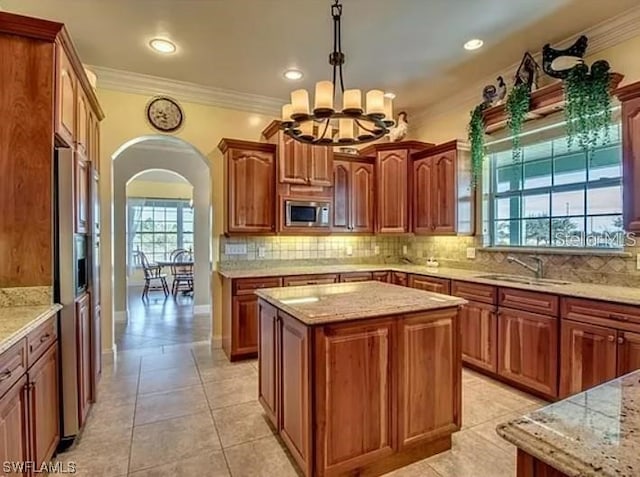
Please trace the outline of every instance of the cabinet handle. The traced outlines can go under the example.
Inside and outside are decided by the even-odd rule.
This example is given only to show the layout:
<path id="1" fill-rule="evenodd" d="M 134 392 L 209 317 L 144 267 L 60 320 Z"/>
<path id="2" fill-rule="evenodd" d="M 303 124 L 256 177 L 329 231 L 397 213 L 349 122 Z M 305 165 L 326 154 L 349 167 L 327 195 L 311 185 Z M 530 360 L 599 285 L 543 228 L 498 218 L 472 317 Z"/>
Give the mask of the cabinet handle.
<path id="1" fill-rule="evenodd" d="M 12 376 L 12 371 L 10 370 L 5 370 L 0 376 L 0 382 L 4 381 L 8 379 Z"/>
<path id="2" fill-rule="evenodd" d="M 51 335 L 47 333 L 48 334 L 43 335 L 40 339 L 40 343 L 43 343 L 49 339 Z"/>
<path id="3" fill-rule="evenodd" d="M 615 341 L 615 337 L 613 335 L 609 335 L 607 338 L 609 342 L 613 342 Z"/>
<path id="4" fill-rule="evenodd" d="M 624 344 L 624 337 L 618 337 L 617 341 L 619 345 L 620 344 Z"/>

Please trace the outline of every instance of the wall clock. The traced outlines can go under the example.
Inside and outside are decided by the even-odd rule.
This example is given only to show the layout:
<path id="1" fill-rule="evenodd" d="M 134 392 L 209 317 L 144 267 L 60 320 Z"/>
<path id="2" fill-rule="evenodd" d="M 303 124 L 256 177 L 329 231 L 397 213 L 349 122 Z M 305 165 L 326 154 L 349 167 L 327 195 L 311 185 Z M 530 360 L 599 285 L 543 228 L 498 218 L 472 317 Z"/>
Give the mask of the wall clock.
<path id="1" fill-rule="evenodd" d="M 148 104 L 146 110 L 147 119 L 154 128 L 162 132 L 173 132 L 179 129 L 183 123 L 184 119 L 184 113 L 177 101 L 165 96 L 153 98 Z"/>

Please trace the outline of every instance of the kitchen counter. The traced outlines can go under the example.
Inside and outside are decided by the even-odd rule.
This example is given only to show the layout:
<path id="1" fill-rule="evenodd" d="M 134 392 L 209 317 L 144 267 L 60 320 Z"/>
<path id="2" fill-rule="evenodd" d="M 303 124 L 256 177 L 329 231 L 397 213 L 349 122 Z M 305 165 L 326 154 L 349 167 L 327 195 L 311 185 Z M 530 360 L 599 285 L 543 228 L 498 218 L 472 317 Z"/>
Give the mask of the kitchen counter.
<path id="1" fill-rule="evenodd" d="M 398 315 L 458 306 L 466 303 L 465 299 L 374 281 L 352 283 L 343 283 L 264 289 L 256 290 L 256 295 L 304 323 L 308 325 L 313 325 L 384 316 Z"/>
<path id="2" fill-rule="evenodd" d="M 497 431 L 503 438 L 517 446 L 520 451 L 569 476 L 605 476 L 628 477 L 640 475 L 640 397 L 640 370 L 634 372 L 548 406 L 519 418 L 498 426 Z M 524 472 L 517 475 L 532 475 Z"/>
<path id="3" fill-rule="evenodd" d="M 48 305 L 18 306 L 0 307 L 0 353 L 4 352 L 14 344 L 19 341 L 62 308 L 60 305 L 54 304 Z"/>
<path id="4" fill-rule="evenodd" d="M 598 284 L 572 282 L 560 285 L 519 283 L 483 278 L 481 277 L 494 273 L 489 271 L 483 271 L 447 268 L 429 268 L 425 266 L 405 264 L 364 264 L 360 265 L 331 265 L 264 268 L 230 269 L 217 270 L 222 276 L 233 279 L 244 278 L 270 277 L 315 274 L 369 272 L 380 271 L 394 271 L 455 280 L 459 280 L 498 286 L 535 291 L 560 295 L 607 301 L 632 305 L 640 306 L 640 290 L 630 287 L 614 286 Z"/>

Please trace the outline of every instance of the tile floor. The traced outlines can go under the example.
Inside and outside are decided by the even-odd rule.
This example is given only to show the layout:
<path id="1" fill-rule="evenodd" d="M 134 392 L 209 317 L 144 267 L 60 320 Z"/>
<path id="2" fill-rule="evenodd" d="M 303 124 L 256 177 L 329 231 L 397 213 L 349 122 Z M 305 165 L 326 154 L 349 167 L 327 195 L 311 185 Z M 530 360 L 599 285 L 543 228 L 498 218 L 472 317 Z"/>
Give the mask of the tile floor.
<path id="1" fill-rule="evenodd" d="M 115 362 L 105 364 L 99 388 L 99 402 L 93 407 L 85 431 L 72 449 L 58 456 L 61 462 L 76 461 L 79 476 L 104 477 L 201 477 L 289 477 L 297 474 L 286 453 L 266 423 L 257 400 L 257 362 L 229 363 L 221 349 L 213 349 L 205 342 L 121 352 Z M 463 429 L 454 435 L 453 449 L 389 474 L 396 477 L 498 477 L 515 475 L 515 448 L 497 436 L 494 430 L 497 423 L 541 406 L 544 402 L 465 369 L 463 376 Z"/>

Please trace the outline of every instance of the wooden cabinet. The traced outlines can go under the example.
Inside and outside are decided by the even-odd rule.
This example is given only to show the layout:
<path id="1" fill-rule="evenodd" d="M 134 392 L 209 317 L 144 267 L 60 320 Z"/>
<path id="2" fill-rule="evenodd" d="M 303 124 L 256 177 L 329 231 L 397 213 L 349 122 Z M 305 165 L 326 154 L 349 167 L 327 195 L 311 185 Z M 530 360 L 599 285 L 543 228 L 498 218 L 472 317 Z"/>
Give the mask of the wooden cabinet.
<path id="1" fill-rule="evenodd" d="M 493 373 L 497 373 L 498 329 L 497 306 L 489 304 L 469 301 L 466 305 L 462 306 L 459 314 L 461 333 L 461 345 L 463 362 Z"/>
<path id="2" fill-rule="evenodd" d="M 90 232 L 90 209 L 89 182 L 90 166 L 83 155 L 76 152 L 74 156 L 75 165 L 74 170 L 74 198 L 75 232 L 79 234 L 85 234 Z"/>
<path id="3" fill-rule="evenodd" d="M 640 333 L 634 333 L 622 331 L 618 333 L 617 375 L 619 376 L 640 369 Z"/>
<path id="4" fill-rule="evenodd" d="M 337 283 L 340 277 L 336 274 L 326 274 L 324 275 L 305 275 L 284 277 L 283 282 L 283 286 L 296 286 L 311 285 L 326 284 Z"/>
<path id="5" fill-rule="evenodd" d="M 391 272 L 391 283 L 401 286 L 408 286 L 408 276 L 406 273 L 402 272 L 397 272 L 393 271 L 395 272 Z"/>
<path id="6" fill-rule="evenodd" d="M 333 169 L 333 150 L 331 147 L 306 145 L 309 150 L 307 153 L 309 164 L 308 168 L 309 172 L 308 177 L 308 184 L 312 186 L 331 187 L 332 185 Z"/>
<path id="7" fill-rule="evenodd" d="M 57 69 L 56 73 L 55 118 L 55 133 L 65 142 L 68 147 L 74 147 L 76 138 L 76 117 L 77 109 L 76 96 L 78 85 L 75 72 L 67 54 L 65 50 L 61 45 L 57 44 L 56 51 L 56 57 Z"/>
<path id="8" fill-rule="evenodd" d="M 90 298 L 88 292 L 76 299 L 76 317 L 77 354 L 78 410 L 78 418 L 80 428 L 84 425 L 90 406 L 92 399 L 91 391 L 92 385 L 92 369 L 91 322 L 91 317 Z"/>
<path id="9" fill-rule="evenodd" d="M 328 187 L 332 186 L 333 166 L 333 151 L 331 147 L 321 146 L 314 146 L 297 141 L 286 135 L 280 132 L 279 151 L 278 156 L 279 182 L 285 184 L 291 184 L 315 186 Z"/>
<path id="10" fill-rule="evenodd" d="M 254 295 L 240 295 L 233 297 L 233 318 L 234 324 L 233 331 L 234 353 L 240 355 L 253 354 L 257 351 L 258 329 L 258 314 L 257 297 Z"/>
<path id="11" fill-rule="evenodd" d="M 340 158 L 334 161 L 333 181 L 334 185 L 334 207 L 332 231 L 339 232 L 373 233 L 374 229 L 374 164 L 370 162 L 362 162 L 358 160 L 349 160 L 341 159 L 345 156 L 341 154 Z"/>
<path id="12" fill-rule="evenodd" d="M 102 352 L 101 329 L 101 305 L 98 303 L 94 303 L 92 321 L 92 326 L 91 333 L 93 354 L 92 359 L 92 387 L 91 394 L 93 398 L 93 402 L 97 401 L 97 386 L 101 376 L 102 366 Z"/>
<path id="13" fill-rule="evenodd" d="M 562 320 L 561 327 L 561 361 L 560 384 L 560 396 L 563 397 L 580 392 L 594 386 L 615 378 L 617 373 L 617 333 L 615 329 L 575 322 L 568 320 Z"/>
<path id="14" fill-rule="evenodd" d="M 391 281 L 391 273 L 393 272 L 384 271 L 386 272 L 373 272 L 372 275 L 372 280 L 378 281 L 386 283 L 390 283 Z"/>
<path id="15" fill-rule="evenodd" d="M 438 235 L 457 234 L 472 234 L 474 229 L 474 196 L 471 186 L 470 161 L 467 147 L 459 141 L 452 141 L 417 153 L 412 156 L 413 186 L 412 206 L 413 216 L 413 231 L 417 234 Z"/>
<path id="16" fill-rule="evenodd" d="M 47 351 L 29 371 L 29 421 L 31 448 L 31 458 L 39 465 L 50 460 L 54 454 L 60 438 L 58 373 L 59 363 L 57 346 L 49 346 Z"/>
<path id="17" fill-rule="evenodd" d="M 616 93 L 621 104 L 622 141 L 623 191 L 623 214 L 624 230 L 628 232 L 640 232 L 640 81 L 619 89 Z"/>
<path id="18" fill-rule="evenodd" d="M 433 277 L 429 277 L 418 275 L 409 275 L 409 282 L 408 286 L 414 288 L 437 293 L 446 294 L 450 294 L 450 282 L 448 279 L 444 279 Z"/>
<path id="19" fill-rule="evenodd" d="M 341 274 L 339 281 L 342 282 L 356 282 L 369 281 L 373 279 L 371 272 L 356 272 L 358 273 L 353 273 Z"/>
<path id="20" fill-rule="evenodd" d="M 458 431 L 461 421 L 459 342 L 459 332 L 455 309 L 410 316 L 400 321 L 398 342 L 399 350 L 399 400 L 398 407 L 399 447 L 405 447 L 431 441 L 436 435 L 444 435 Z"/>
<path id="21" fill-rule="evenodd" d="M 378 154 L 376 166 L 377 185 L 376 189 L 377 205 L 377 217 L 376 228 L 378 233 L 406 233 L 410 232 L 409 215 L 408 188 L 408 151 L 403 149 L 395 151 L 385 151 Z"/>
<path id="22" fill-rule="evenodd" d="M 275 146 L 268 144 L 223 139 L 218 146 L 225 156 L 226 201 L 225 208 L 225 233 L 229 234 L 240 233 L 275 233 Z"/>
<path id="23" fill-rule="evenodd" d="M 27 378 L 23 375 L 0 399 L 0 462 L 5 463 L 14 463 L 27 462 L 29 458 L 27 398 Z M 28 476 L 28 472 L 20 473 L 15 472 L 9 475 Z"/>
<path id="24" fill-rule="evenodd" d="M 498 375 L 550 397 L 557 397 L 558 358 L 558 318 L 514 309 L 500 307 L 498 315 Z"/>
<path id="25" fill-rule="evenodd" d="M 77 100 L 76 119 L 76 130 L 75 134 L 76 144 L 76 151 L 77 151 L 88 157 L 89 155 L 89 136 L 90 132 L 89 115 L 89 108 L 85 93 L 79 87 L 76 96 Z"/>
<path id="26" fill-rule="evenodd" d="M 259 301 L 258 309 L 259 321 L 259 350 L 258 354 L 259 370 L 259 399 L 265 411 L 268 418 L 275 428 L 279 428 L 279 402 L 280 398 L 279 391 L 277 384 L 279 377 L 278 371 L 279 359 L 277 351 L 280 344 L 277 310 L 263 301 Z"/>

